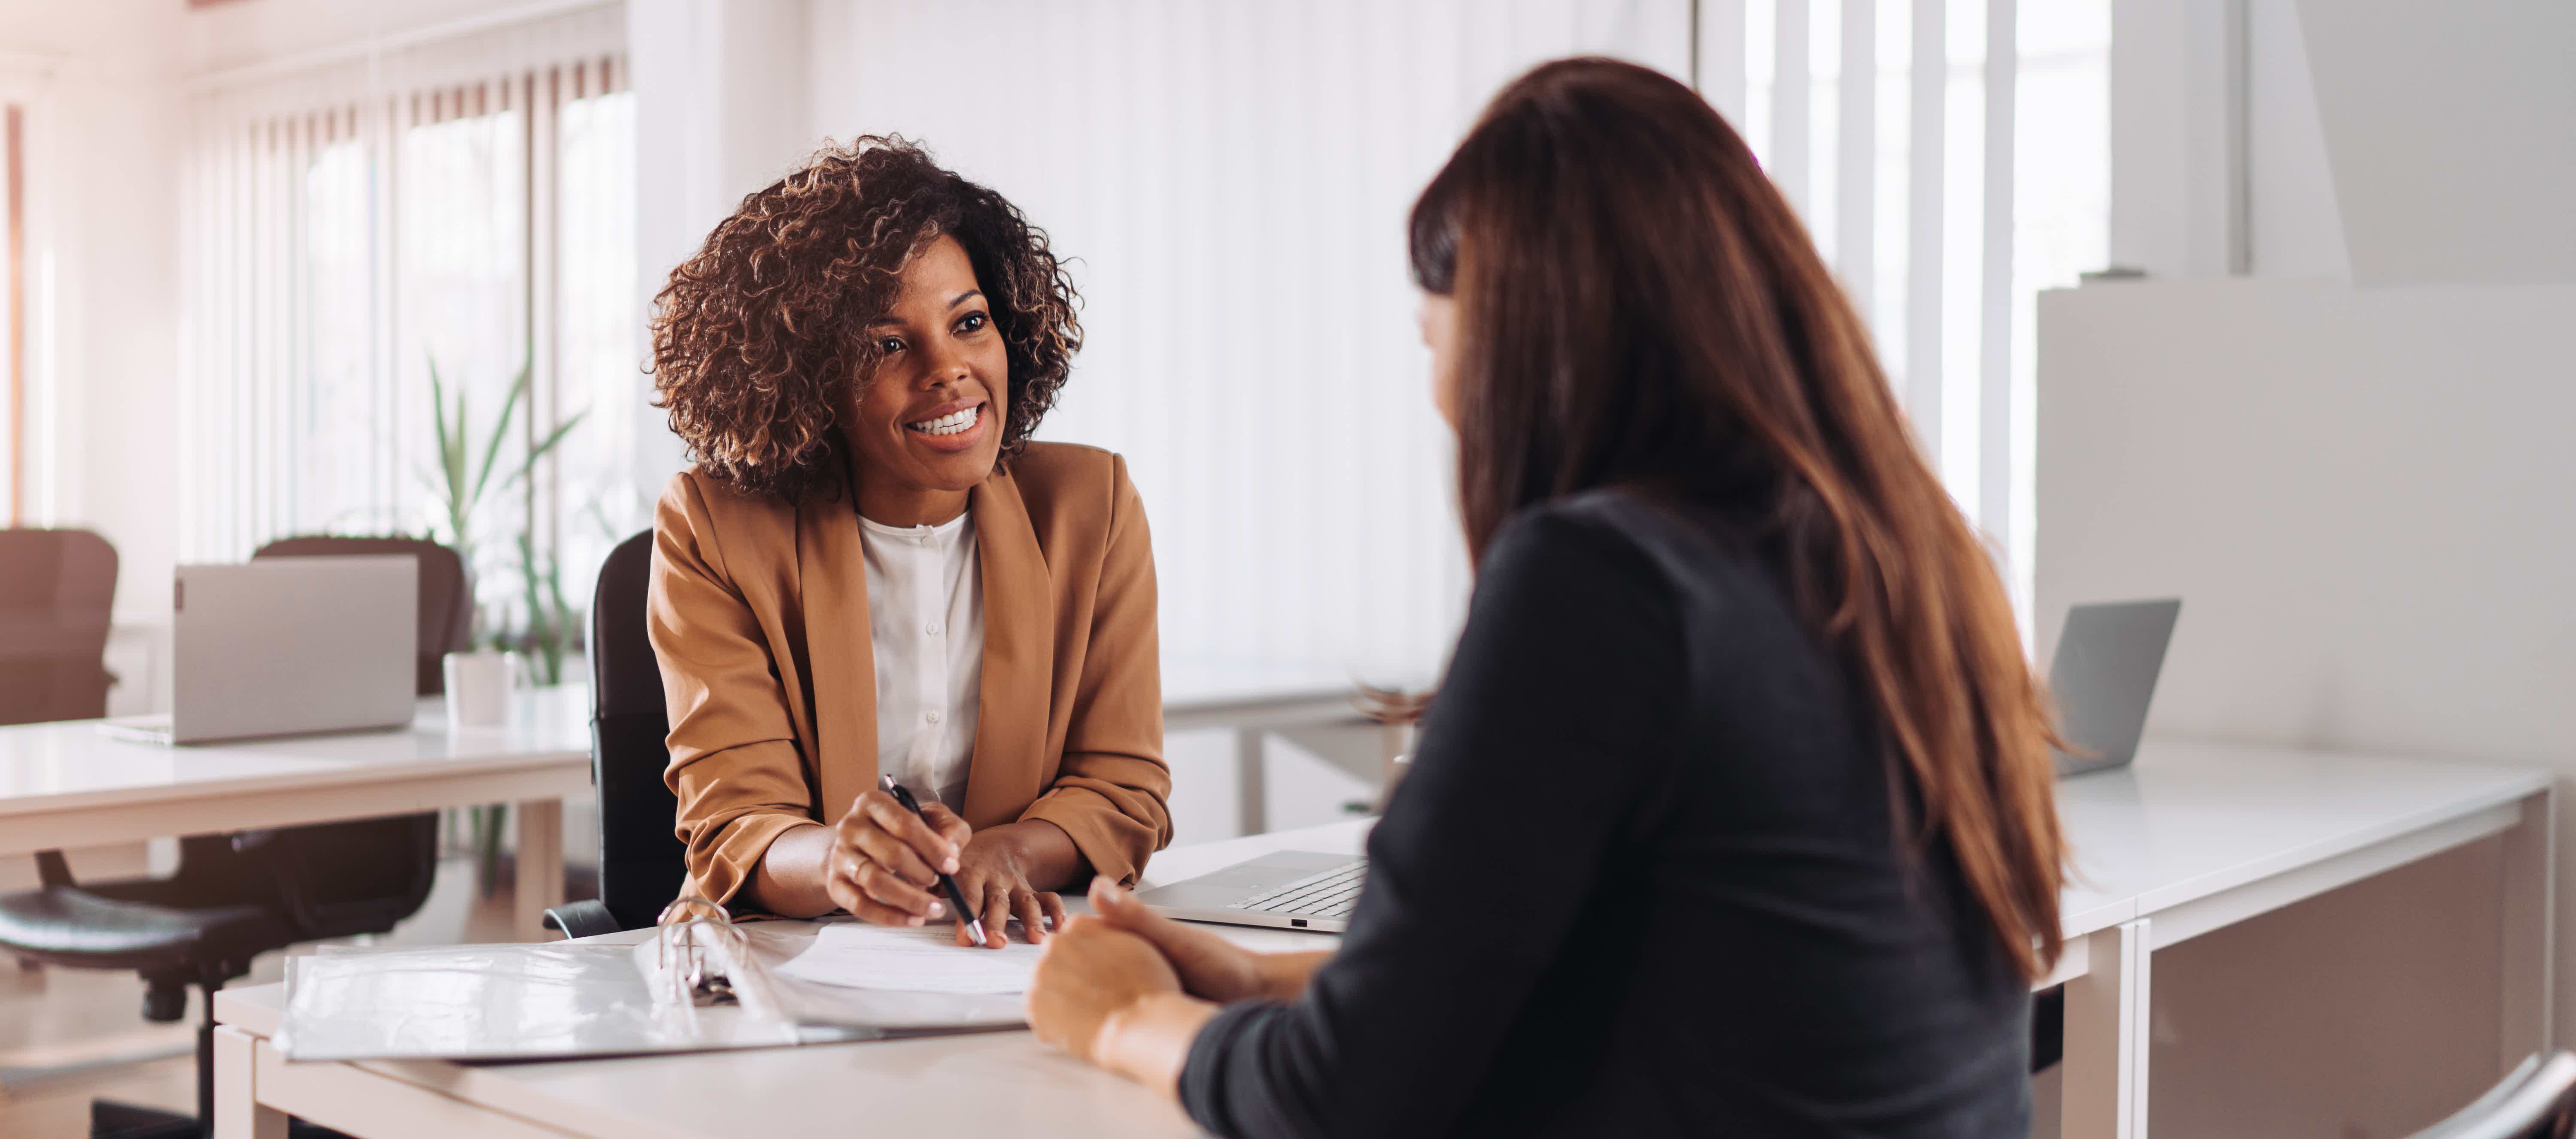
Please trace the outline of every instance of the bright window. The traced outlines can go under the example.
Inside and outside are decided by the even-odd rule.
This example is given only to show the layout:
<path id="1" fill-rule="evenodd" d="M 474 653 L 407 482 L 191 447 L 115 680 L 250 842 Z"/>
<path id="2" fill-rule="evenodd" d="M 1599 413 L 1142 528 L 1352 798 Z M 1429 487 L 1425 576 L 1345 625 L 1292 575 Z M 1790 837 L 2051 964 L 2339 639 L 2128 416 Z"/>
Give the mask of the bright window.
<path id="1" fill-rule="evenodd" d="M 2107 260 L 2110 0 L 1741 0 L 1744 92 L 1710 92 L 1721 106 L 1741 105 L 1737 124 L 1808 226 L 1874 329 L 1882 363 L 1953 497 L 2002 555 L 2027 630 L 2033 514 L 2034 300 L 2041 289 L 2067 286 Z M 2013 45 L 2008 56 L 1988 51 L 1998 41 Z"/>
<path id="2" fill-rule="evenodd" d="M 607 545 L 647 523 L 649 511 L 632 484 L 635 406 L 646 394 L 639 362 L 634 248 L 634 114 L 622 58 L 612 51 L 570 53 L 497 68 L 477 44 L 458 44 L 421 81 L 389 80 L 383 69 L 300 79 L 269 92 L 208 98 L 185 201 L 189 288 L 182 557 L 195 560 L 237 560 L 276 537 L 317 533 L 430 535 L 468 550 L 488 631 L 528 629 L 532 607 L 552 619 L 552 596 L 583 601 Z M 439 425 L 464 436 L 468 487 L 492 472 L 460 543 L 452 522 Z M 539 462 L 528 461 L 557 426 L 579 420 Z M 530 605 L 530 571 L 560 573 Z"/>

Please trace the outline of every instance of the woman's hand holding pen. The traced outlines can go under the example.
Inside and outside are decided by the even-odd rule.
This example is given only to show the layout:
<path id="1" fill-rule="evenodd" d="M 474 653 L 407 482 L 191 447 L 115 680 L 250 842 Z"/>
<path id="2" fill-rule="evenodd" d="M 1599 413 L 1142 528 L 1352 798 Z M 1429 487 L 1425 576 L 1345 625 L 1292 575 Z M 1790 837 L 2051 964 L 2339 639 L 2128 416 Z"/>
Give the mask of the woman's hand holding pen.
<path id="1" fill-rule="evenodd" d="M 1030 826 L 1053 828 L 1047 823 L 1018 823 L 974 833 L 964 847 L 954 876 L 965 897 L 980 907 L 988 947 L 1001 948 L 1006 942 L 1005 931 L 1010 918 L 1019 918 L 1025 940 L 1033 945 L 1045 942 L 1050 932 L 1061 928 L 1067 918 L 1060 898 L 1056 892 L 1036 889 L 1031 880 L 1040 873 L 1035 864 L 1040 858 L 1021 840 Z M 956 929 L 959 945 L 972 944 L 971 936 L 962 920 Z"/>
<path id="2" fill-rule="evenodd" d="M 1065 920 L 1059 896 L 1032 886 L 1033 864 L 1042 860 L 1028 848 L 1024 828 L 1050 824 L 1012 824 L 977 832 L 941 803 L 925 803 L 917 816 L 884 790 L 872 789 L 861 795 L 836 826 L 824 867 L 827 891 L 835 905 L 864 920 L 881 924 L 919 926 L 946 916 L 956 919 L 959 945 L 974 943 L 964 918 L 981 917 L 988 948 L 1004 946 L 1009 918 L 1020 917 L 1026 941 L 1040 943 Z M 938 874 L 951 874 L 979 914 L 948 914 L 951 907 L 939 897 Z"/>
<path id="3" fill-rule="evenodd" d="M 824 864 L 826 890 L 835 904 L 860 919 L 880 924 L 919 926 L 943 916 L 948 908 L 936 895 L 937 874 L 958 871 L 962 850 L 971 839 L 971 828 L 943 805 L 931 803 L 917 816 L 884 791 L 872 789 L 861 795 L 837 824 Z"/>

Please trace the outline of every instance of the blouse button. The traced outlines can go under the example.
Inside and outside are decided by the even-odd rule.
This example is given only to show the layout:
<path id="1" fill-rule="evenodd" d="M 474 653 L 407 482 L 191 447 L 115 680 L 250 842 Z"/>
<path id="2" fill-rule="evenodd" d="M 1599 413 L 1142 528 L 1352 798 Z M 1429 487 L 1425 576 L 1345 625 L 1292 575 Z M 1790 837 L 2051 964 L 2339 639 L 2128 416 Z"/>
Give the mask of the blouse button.
<path id="1" fill-rule="evenodd" d="M 940 635 L 942 631 L 942 626 L 938 623 L 935 622 L 924 625 L 924 633 L 931 636 L 936 636 Z"/>
<path id="2" fill-rule="evenodd" d="M 924 534 L 917 537 L 917 543 L 921 545 L 926 546 L 931 543 L 931 535 Z"/>
<path id="3" fill-rule="evenodd" d="M 925 712 L 925 719 L 928 723 L 935 724 L 939 723 L 941 718 L 940 713 L 936 711 Z"/>

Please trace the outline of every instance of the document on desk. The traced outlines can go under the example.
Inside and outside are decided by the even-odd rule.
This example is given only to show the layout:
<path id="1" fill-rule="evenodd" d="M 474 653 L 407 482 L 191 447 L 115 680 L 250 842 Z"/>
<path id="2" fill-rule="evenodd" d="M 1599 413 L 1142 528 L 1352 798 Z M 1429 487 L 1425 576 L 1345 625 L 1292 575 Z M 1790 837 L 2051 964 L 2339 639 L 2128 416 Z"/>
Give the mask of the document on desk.
<path id="1" fill-rule="evenodd" d="M 802 951 L 776 968 L 778 973 L 801 980 L 839 987 L 947 994 L 1016 994 L 1025 992 L 1042 949 L 1016 940 L 999 949 L 957 946 L 954 927 L 945 923 L 921 927 L 882 926 L 855 922 L 837 922 L 821 927 Z"/>

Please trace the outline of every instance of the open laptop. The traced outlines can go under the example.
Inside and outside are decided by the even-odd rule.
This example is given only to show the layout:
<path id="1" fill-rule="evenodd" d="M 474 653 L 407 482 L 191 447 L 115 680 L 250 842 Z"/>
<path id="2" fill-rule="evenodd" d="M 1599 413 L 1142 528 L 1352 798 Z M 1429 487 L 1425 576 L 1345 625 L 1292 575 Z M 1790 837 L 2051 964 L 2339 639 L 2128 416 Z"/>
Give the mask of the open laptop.
<path id="1" fill-rule="evenodd" d="M 408 726 L 415 715 L 418 623 L 418 560 L 401 554 L 264 559 L 241 565 L 178 566 L 174 593 L 172 711 L 165 715 L 102 720 L 101 729 L 120 738 L 172 744 Z"/>
<path id="2" fill-rule="evenodd" d="M 1173 918 L 1231 924 L 1339 932 L 1347 928 L 1349 912 L 1356 905 L 1367 861 L 1350 855 L 1292 851 L 1274 853 L 1188 880 L 1144 891 L 1137 896 L 1142 903 Z"/>
<path id="3" fill-rule="evenodd" d="M 2061 777 L 2126 766 L 2133 761 L 2181 603 L 2171 598 L 2071 606 L 2057 643 L 2049 678 L 2061 734 L 2076 751 L 2055 750 L 2056 770 Z"/>

